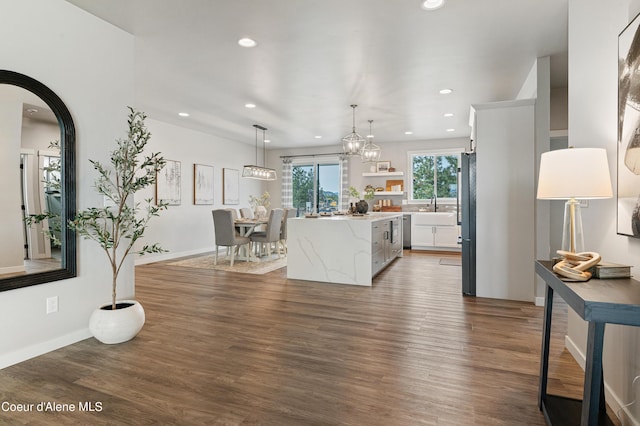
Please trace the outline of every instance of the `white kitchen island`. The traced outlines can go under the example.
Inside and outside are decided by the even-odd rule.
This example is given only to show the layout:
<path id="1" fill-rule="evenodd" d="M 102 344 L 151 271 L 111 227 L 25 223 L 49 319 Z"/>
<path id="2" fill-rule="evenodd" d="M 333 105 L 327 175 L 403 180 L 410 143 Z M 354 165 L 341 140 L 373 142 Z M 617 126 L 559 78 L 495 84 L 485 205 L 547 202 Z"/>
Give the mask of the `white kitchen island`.
<path id="1" fill-rule="evenodd" d="M 343 284 L 370 286 L 375 275 L 387 266 L 397 257 L 402 257 L 402 213 L 371 213 L 362 216 L 339 215 L 314 218 L 292 218 L 287 221 L 287 278 Z"/>

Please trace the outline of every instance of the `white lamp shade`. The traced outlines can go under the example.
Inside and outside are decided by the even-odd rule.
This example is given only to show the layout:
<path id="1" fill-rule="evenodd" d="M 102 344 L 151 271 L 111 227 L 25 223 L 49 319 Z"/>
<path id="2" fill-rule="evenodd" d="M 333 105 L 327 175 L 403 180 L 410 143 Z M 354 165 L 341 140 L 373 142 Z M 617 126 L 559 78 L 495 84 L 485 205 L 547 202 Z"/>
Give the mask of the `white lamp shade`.
<path id="1" fill-rule="evenodd" d="M 569 149 L 556 150 L 543 153 L 541 157 L 537 199 L 589 199 L 608 198 L 612 197 L 612 189 L 607 158 L 606 149 L 596 148 L 567 148 Z"/>

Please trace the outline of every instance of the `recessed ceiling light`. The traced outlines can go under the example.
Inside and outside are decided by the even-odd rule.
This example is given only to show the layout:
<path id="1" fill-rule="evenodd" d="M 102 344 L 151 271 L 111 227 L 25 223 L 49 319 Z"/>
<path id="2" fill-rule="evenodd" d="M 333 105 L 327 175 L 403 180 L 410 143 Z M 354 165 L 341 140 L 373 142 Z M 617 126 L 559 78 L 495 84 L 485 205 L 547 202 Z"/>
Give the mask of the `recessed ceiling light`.
<path id="1" fill-rule="evenodd" d="M 441 94 L 449 94 L 453 92 L 453 90 L 451 89 L 446 88 L 441 90 L 438 92 Z"/>
<path id="2" fill-rule="evenodd" d="M 182 117 L 189 117 L 190 115 L 189 113 L 183 112 L 179 112 L 178 115 Z"/>
<path id="3" fill-rule="evenodd" d="M 246 103 L 245 106 L 247 108 L 256 108 L 256 105 L 252 103 Z"/>
<path id="4" fill-rule="evenodd" d="M 452 128 L 449 128 L 445 130 L 448 132 L 453 132 L 456 130 Z"/>
<path id="5" fill-rule="evenodd" d="M 411 135 L 414 133 L 411 131 L 405 131 L 404 134 L 407 135 Z"/>
<path id="6" fill-rule="evenodd" d="M 320 135 L 316 135 L 315 137 L 316 139 L 320 139 L 323 137 Z"/>
<path id="7" fill-rule="evenodd" d="M 243 47 L 249 48 L 257 46 L 257 42 L 254 40 L 250 38 L 246 38 L 246 37 L 238 40 L 238 44 Z"/>
<path id="8" fill-rule="evenodd" d="M 266 139 L 264 139 L 264 143 L 270 143 L 271 141 L 272 140 Z"/>
<path id="9" fill-rule="evenodd" d="M 446 113 L 445 112 L 444 117 L 452 117 L 455 115 L 452 113 Z"/>
<path id="10" fill-rule="evenodd" d="M 444 0 L 424 0 L 422 3 L 421 7 L 425 10 L 434 10 L 439 8 L 443 6 L 444 4 Z"/>

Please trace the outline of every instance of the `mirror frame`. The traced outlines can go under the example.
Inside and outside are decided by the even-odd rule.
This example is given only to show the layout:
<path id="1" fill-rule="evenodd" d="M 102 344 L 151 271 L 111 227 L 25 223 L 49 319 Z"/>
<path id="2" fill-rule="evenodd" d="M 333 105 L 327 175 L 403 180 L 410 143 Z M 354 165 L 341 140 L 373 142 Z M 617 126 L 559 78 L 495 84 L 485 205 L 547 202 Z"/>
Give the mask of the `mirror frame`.
<path id="1" fill-rule="evenodd" d="M 51 90 L 47 86 L 32 78 L 14 71 L 0 70 L 0 84 L 8 84 L 20 87 L 38 96 L 46 103 L 57 118 L 60 129 L 60 140 L 62 179 L 61 189 L 64 208 L 62 214 L 61 223 L 66 224 L 71 219 L 75 217 L 76 211 L 76 184 L 75 161 L 75 128 L 71 114 L 62 100 Z M 21 275 L 0 279 L 0 291 L 5 291 L 61 280 L 77 277 L 76 240 L 75 232 L 66 226 L 62 226 L 61 233 L 62 248 L 61 253 L 61 268 L 53 270 Z"/>

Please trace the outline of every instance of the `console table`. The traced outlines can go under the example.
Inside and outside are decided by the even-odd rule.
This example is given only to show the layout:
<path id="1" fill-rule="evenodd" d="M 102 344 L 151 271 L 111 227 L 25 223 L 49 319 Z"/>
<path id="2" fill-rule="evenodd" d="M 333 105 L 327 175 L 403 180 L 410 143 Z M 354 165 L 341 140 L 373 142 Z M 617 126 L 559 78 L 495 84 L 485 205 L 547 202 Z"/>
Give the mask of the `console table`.
<path id="1" fill-rule="evenodd" d="M 537 273 L 546 283 L 545 303 L 541 357 L 538 403 L 545 416 L 547 423 L 562 425 L 573 424 L 585 426 L 613 424 L 606 414 L 605 409 L 602 363 L 603 337 L 606 323 L 640 326 L 640 282 L 633 279 L 592 279 L 586 282 L 564 282 L 553 272 L 551 261 L 536 261 L 535 268 Z M 550 334 L 554 292 L 558 293 L 573 310 L 583 319 L 588 322 L 588 334 L 583 401 L 546 394 L 548 374 Z"/>

